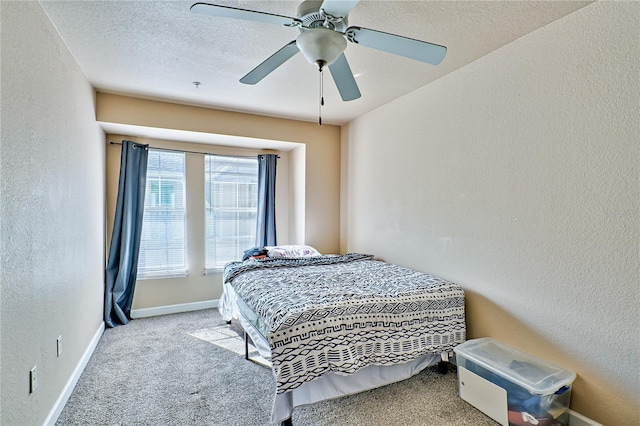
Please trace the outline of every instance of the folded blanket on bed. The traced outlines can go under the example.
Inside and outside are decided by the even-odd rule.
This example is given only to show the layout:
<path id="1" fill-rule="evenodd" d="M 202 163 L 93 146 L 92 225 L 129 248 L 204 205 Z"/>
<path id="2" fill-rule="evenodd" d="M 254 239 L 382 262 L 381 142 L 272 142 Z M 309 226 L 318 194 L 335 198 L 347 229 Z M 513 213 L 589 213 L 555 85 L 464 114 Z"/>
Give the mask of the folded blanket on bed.
<path id="1" fill-rule="evenodd" d="M 389 263 L 373 260 L 371 255 L 349 254 L 341 256 L 329 256 L 295 259 L 271 259 L 234 262 L 225 267 L 224 279 L 249 308 L 262 318 L 269 331 L 266 336 L 270 346 L 278 393 L 286 392 L 327 373 L 351 374 L 368 365 L 387 365 L 404 363 L 425 354 L 452 352 L 454 347 L 465 340 L 464 292 L 458 285 L 421 272 Z"/>

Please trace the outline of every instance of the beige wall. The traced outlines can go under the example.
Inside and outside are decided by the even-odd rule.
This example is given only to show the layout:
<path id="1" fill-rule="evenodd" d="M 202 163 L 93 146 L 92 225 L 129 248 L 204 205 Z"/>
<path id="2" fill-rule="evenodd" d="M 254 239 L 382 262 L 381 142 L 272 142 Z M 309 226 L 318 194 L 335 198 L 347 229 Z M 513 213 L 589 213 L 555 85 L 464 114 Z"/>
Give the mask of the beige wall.
<path id="1" fill-rule="evenodd" d="M 357 119 L 343 129 L 343 250 L 365 252 L 458 282 L 466 289 L 468 337 L 491 336 L 577 373 L 571 408 L 607 425 L 640 425 L 640 314 L 638 310 L 640 266 L 640 177 L 639 110 L 640 4 L 635 2 L 597 2 L 522 38 L 425 87 Z"/>
<path id="2" fill-rule="evenodd" d="M 99 93 L 97 97 L 97 117 L 100 122 L 122 126 L 141 126 L 145 128 L 160 128 L 187 132 L 187 138 L 193 132 L 220 135 L 221 144 L 226 142 L 228 136 L 259 139 L 263 149 L 281 146 L 277 177 L 277 220 L 278 240 L 280 244 L 308 243 L 323 252 L 335 253 L 339 251 L 340 128 L 303 122 L 271 118 Z M 136 310 L 203 301 L 217 300 L 222 292 L 221 274 L 203 276 L 204 247 L 203 231 L 198 225 L 204 218 L 192 217 L 188 220 L 189 274 L 187 278 L 152 280 L 138 280 L 132 308 Z M 161 147 L 175 148 L 192 151 L 226 154 L 253 155 L 264 151 L 254 147 L 250 149 L 208 144 L 200 144 L 109 134 L 107 140 L 117 142 L 126 139 Z M 107 144 L 107 234 L 110 238 L 118 182 L 120 146 Z M 202 155 L 187 154 L 188 172 L 197 175 L 202 173 Z M 189 184 L 188 189 L 193 200 L 202 199 L 203 188 Z M 203 213 L 204 209 L 196 206 L 195 211 Z M 201 179 L 195 177 L 194 182 L 201 184 Z"/>
<path id="3" fill-rule="evenodd" d="M 319 126 L 313 123 L 260 116 L 128 97 L 102 93 L 97 93 L 97 118 L 100 123 L 140 126 L 146 128 L 155 128 L 240 137 L 254 138 L 276 142 L 280 141 L 303 144 L 302 148 L 295 149 L 292 156 L 299 159 L 304 153 L 304 172 L 297 166 L 291 169 L 292 176 L 304 175 L 304 229 L 290 230 L 291 237 L 298 241 L 303 240 L 323 252 L 335 253 L 339 251 L 340 209 L 339 205 L 340 179 L 340 127 L 325 125 Z M 302 192 L 299 181 L 295 181 L 294 190 L 298 193 Z M 294 160 L 293 165 L 300 164 Z M 303 231 L 305 235 L 298 235 Z"/>
<path id="4" fill-rule="evenodd" d="M 135 310 L 153 308 L 181 304 L 217 300 L 222 292 L 222 273 L 216 273 L 205 276 L 203 273 L 205 268 L 204 197 L 204 154 L 187 153 L 185 157 L 186 165 L 187 234 L 187 262 L 189 273 L 188 277 L 180 278 L 137 280 L 132 309 Z M 272 151 L 181 142 L 107 134 L 107 235 L 111 238 L 114 217 L 120 166 L 121 146 L 110 142 L 120 143 L 123 139 L 148 144 L 152 147 L 173 149 L 203 153 L 226 155 L 255 156 L 260 153 L 267 153 Z M 279 151 L 276 191 L 276 225 L 278 241 L 284 244 L 290 242 L 289 229 L 295 216 L 295 199 L 290 196 L 290 156 L 288 151 Z"/>
<path id="5" fill-rule="evenodd" d="M 54 408 L 88 347 L 101 330 L 103 314 L 105 153 L 104 134 L 95 121 L 94 91 L 60 38 L 38 2 L 8 2 L 0 3 L 2 67 L 1 93 L 2 124 L 1 134 L 1 219 L 0 346 L 0 425 L 37 425 L 56 417 Z M 29 370 L 35 366 L 38 372 L 38 389 L 29 394 Z M 63 336 L 63 352 L 56 358 L 56 337 Z"/>

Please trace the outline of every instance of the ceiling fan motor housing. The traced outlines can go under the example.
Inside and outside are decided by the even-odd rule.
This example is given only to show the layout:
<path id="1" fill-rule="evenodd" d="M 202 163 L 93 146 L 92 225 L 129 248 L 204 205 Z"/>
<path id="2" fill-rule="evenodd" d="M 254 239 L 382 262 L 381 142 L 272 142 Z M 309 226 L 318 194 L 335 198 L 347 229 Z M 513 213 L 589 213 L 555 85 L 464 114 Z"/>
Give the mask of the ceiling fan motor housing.
<path id="1" fill-rule="evenodd" d="M 302 26 L 299 28 L 301 32 L 304 32 L 311 28 L 325 27 L 342 33 L 348 28 L 348 21 L 347 17 L 338 17 L 338 19 L 326 15 L 319 10 L 323 3 L 323 0 L 306 0 L 298 5 L 296 15 L 302 22 Z"/>

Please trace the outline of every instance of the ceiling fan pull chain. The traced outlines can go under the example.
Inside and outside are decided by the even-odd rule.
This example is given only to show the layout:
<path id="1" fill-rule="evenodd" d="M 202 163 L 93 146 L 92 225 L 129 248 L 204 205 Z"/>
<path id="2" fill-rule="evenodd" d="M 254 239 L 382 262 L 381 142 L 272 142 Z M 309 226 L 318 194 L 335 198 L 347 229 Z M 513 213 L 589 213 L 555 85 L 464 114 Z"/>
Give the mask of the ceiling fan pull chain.
<path id="1" fill-rule="evenodd" d="M 320 78 L 319 85 L 320 91 L 319 95 L 320 99 L 319 110 L 319 125 L 322 125 L 322 117 L 321 119 L 322 107 L 324 106 L 323 87 L 323 68 L 319 67 Z"/>

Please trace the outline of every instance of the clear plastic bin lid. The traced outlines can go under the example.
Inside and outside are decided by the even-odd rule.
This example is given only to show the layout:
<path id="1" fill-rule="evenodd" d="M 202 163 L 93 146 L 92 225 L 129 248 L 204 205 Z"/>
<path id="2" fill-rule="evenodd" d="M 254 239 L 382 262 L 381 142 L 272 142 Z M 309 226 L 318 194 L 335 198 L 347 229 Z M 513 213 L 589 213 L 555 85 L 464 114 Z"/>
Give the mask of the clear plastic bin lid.
<path id="1" fill-rule="evenodd" d="M 570 386 L 577 376 L 574 372 L 558 367 L 516 350 L 491 338 L 481 338 L 467 341 L 453 349 L 457 354 L 526 389 L 531 393 L 544 395 L 551 394 L 565 386 Z"/>

